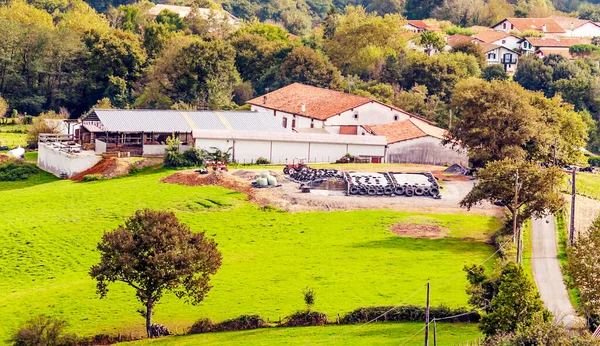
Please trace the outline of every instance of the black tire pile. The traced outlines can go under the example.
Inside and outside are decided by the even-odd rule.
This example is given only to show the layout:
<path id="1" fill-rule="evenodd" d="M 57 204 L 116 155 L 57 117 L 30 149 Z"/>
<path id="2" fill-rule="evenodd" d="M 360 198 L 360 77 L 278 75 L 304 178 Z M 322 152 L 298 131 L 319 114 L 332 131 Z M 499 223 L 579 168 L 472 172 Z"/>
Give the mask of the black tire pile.
<path id="1" fill-rule="evenodd" d="M 385 184 L 382 182 L 381 175 L 371 176 L 353 177 L 346 172 L 346 176 L 349 186 L 348 191 L 350 195 L 371 196 L 404 196 L 408 197 L 419 196 L 429 196 L 435 199 L 441 198 L 440 193 L 440 187 L 435 177 L 430 173 L 426 173 L 430 185 L 418 184 L 409 185 L 405 183 L 401 184 L 397 183 L 393 177 L 388 174 L 383 174 Z"/>
<path id="2" fill-rule="evenodd" d="M 338 178 L 343 179 L 342 175 L 338 174 L 338 170 L 318 169 L 307 169 L 309 170 L 295 172 L 289 175 L 289 178 L 297 182 L 303 183 L 310 182 L 317 180 L 329 179 Z"/>

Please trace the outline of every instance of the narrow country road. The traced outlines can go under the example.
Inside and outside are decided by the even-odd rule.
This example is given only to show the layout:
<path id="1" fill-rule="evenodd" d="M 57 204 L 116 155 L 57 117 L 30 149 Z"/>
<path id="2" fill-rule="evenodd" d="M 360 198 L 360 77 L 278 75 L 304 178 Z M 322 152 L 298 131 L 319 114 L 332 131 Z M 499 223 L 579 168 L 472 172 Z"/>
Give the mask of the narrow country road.
<path id="1" fill-rule="evenodd" d="M 558 259 L 558 253 L 557 238 L 553 216 L 547 216 L 541 219 L 532 219 L 532 258 L 531 262 L 535 281 L 545 306 L 553 313 L 556 318 L 564 323 L 565 327 L 569 329 L 574 325 L 577 317 L 569 299 L 568 291 L 563 281 L 563 278 Z"/>

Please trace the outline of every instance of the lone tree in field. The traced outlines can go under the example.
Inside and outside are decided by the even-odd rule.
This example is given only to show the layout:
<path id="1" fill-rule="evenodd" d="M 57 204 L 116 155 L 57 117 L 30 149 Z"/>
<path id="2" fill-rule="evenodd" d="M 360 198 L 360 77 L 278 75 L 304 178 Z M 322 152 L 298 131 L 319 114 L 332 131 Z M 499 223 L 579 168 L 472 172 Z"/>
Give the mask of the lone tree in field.
<path id="1" fill-rule="evenodd" d="M 518 210 L 518 216 L 517 221 L 519 225 L 524 221 L 533 216 L 540 217 L 547 213 L 552 214 L 556 213 L 565 203 L 564 199 L 556 187 L 562 183 L 563 175 L 557 167 L 543 168 L 534 163 L 526 161 L 517 161 L 507 158 L 502 160 L 488 163 L 486 167 L 477 171 L 478 182 L 460 203 L 462 207 L 470 208 L 479 203 L 486 200 L 492 203 L 498 203 L 504 205 L 514 218 Z M 520 186 L 516 205 L 515 202 L 515 182 L 518 169 Z"/>
<path id="2" fill-rule="evenodd" d="M 135 289 L 137 298 L 142 302 L 145 308 L 142 314 L 146 319 L 146 328 L 148 337 L 152 337 L 151 332 L 153 309 L 165 291 L 171 291 L 179 298 L 185 298 L 187 302 L 195 305 L 201 302 L 211 287 L 209 283 L 210 275 L 215 274 L 221 265 L 221 255 L 214 241 L 205 237 L 204 233 L 192 233 L 187 225 L 181 223 L 172 212 L 147 210 L 138 210 L 126 223 L 113 231 L 105 233 L 98 247 L 102 257 L 99 264 L 91 267 L 90 274 L 97 282 L 97 291 L 102 299 L 108 294 L 108 283 L 119 281 L 124 282 Z"/>

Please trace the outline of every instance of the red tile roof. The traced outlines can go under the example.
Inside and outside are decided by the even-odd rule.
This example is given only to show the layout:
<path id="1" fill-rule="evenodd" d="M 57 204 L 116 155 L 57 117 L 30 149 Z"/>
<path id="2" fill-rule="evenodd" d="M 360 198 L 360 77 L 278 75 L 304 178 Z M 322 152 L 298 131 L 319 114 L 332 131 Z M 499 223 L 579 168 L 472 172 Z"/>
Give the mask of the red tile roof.
<path id="1" fill-rule="evenodd" d="M 479 45 L 483 53 L 486 53 L 493 50 L 498 48 L 501 47 L 501 46 L 489 43 L 481 42 L 483 43 L 479 43 Z"/>
<path id="2" fill-rule="evenodd" d="M 421 20 L 407 20 L 408 24 L 421 29 L 427 29 L 428 25 L 424 22 Z"/>
<path id="3" fill-rule="evenodd" d="M 541 55 L 542 57 L 546 57 L 551 54 L 560 55 L 570 60 L 572 60 L 576 58 L 576 57 L 571 54 L 568 49 L 562 48 L 546 48 L 542 49 L 538 49 L 535 53 L 537 55 Z"/>
<path id="4" fill-rule="evenodd" d="M 492 31 L 485 31 L 474 35 L 474 37 L 483 42 L 488 43 L 492 43 L 510 36 L 517 37 L 510 34 L 504 32 Z"/>
<path id="5" fill-rule="evenodd" d="M 572 30 L 580 27 L 588 23 L 593 23 L 591 24 L 597 25 L 597 24 L 589 20 L 585 20 L 572 17 L 554 16 L 548 17 L 553 20 L 560 26 L 565 30 Z"/>
<path id="6" fill-rule="evenodd" d="M 362 126 L 368 131 L 377 135 L 386 137 L 388 144 L 429 136 L 440 139 L 444 139 L 446 130 L 437 127 L 415 118 L 408 118 L 410 119 L 394 122 L 389 124 L 372 126 Z"/>
<path id="7" fill-rule="evenodd" d="M 452 47 L 457 44 L 463 42 L 470 42 L 476 39 L 472 38 L 474 37 L 464 35 L 456 34 L 455 35 L 449 36 L 446 40 L 448 45 L 452 46 Z"/>
<path id="8" fill-rule="evenodd" d="M 531 30 L 543 32 L 543 25 L 546 25 L 545 33 L 565 33 L 565 30 L 557 23 L 553 19 L 547 18 L 506 18 L 501 21 L 493 26 L 494 27 L 500 24 L 506 20 L 515 26 L 515 28 L 522 32 L 529 30 Z"/>
<path id="9" fill-rule="evenodd" d="M 574 45 L 583 44 L 591 44 L 591 38 L 540 38 L 530 37 L 525 39 L 527 41 L 534 47 L 570 47 Z"/>
<path id="10" fill-rule="evenodd" d="M 378 103 L 402 113 L 406 114 L 410 117 L 420 118 L 394 106 L 386 104 L 380 102 L 369 98 L 323 88 L 316 87 L 299 83 L 294 83 L 287 86 L 248 101 L 247 103 L 253 105 L 274 110 L 307 117 L 319 120 L 324 120 L 368 103 Z M 305 111 L 302 113 L 302 105 L 305 104 Z M 421 121 L 428 122 L 427 120 L 421 118 Z M 263 101 L 266 96 L 266 103 Z"/>

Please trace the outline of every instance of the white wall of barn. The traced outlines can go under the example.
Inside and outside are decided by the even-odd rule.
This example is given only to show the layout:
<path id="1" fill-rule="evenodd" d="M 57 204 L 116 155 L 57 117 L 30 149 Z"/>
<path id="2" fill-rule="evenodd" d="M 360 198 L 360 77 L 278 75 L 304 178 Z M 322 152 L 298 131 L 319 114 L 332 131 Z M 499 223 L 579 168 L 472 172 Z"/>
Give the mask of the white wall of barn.
<path id="1" fill-rule="evenodd" d="M 272 109 L 265 108 L 255 105 L 251 105 L 251 110 L 254 111 L 266 112 L 274 115 L 283 127 L 284 122 L 287 125 L 284 128 L 292 130 L 292 126 L 294 123 L 296 128 L 311 128 L 311 123 L 313 128 L 323 128 L 323 121 L 313 119 L 299 115 L 292 114 L 281 111 L 276 111 Z"/>
<path id="2" fill-rule="evenodd" d="M 101 156 L 97 156 L 94 152 L 73 154 L 67 153 L 56 149 L 50 148 L 44 143 L 39 143 L 38 150 L 38 167 L 59 177 L 61 174 L 65 174 L 67 178 L 71 177 L 92 167 L 103 158 Z"/>
<path id="3" fill-rule="evenodd" d="M 423 164 L 450 165 L 455 163 L 459 163 L 464 165 L 468 165 L 468 156 L 466 151 L 457 151 L 447 146 L 442 146 L 440 139 L 432 137 L 422 137 L 415 139 L 394 143 L 388 145 L 387 160 L 391 163 L 408 163 Z"/>
<path id="4" fill-rule="evenodd" d="M 587 23 L 573 30 L 573 31 L 569 30 L 565 30 L 566 32 L 567 33 L 563 36 L 572 37 L 591 37 L 600 36 L 600 28 L 599 26 L 592 23 Z"/>

